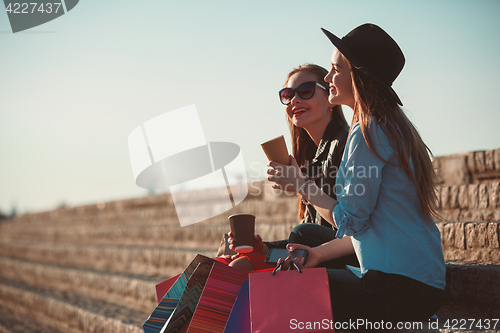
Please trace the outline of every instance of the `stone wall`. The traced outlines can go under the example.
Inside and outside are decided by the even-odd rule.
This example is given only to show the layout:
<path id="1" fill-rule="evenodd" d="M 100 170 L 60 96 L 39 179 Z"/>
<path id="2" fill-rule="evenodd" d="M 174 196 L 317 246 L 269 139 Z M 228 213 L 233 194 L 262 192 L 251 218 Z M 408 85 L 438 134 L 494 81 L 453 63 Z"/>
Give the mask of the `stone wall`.
<path id="1" fill-rule="evenodd" d="M 442 186 L 446 186 L 468 184 L 476 184 L 500 180 L 500 149 L 483 151 L 468 152 L 450 155 L 435 157 L 433 162 Z"/>
<path id="2" fill-rule="evenodd" d="M 439 222 L 437 225 L 441 233 L 442 244 L 445 260 L 450 261 L 470 261 L 492 263 L 490 262 L 500 263 L 500 255 L 499 222 Z"/>
<path id="3" fill-rule="evenodd" d="M 495 182 L 476 184 L 469 184 L 445 186 L 438 188 L 438 208 L 440 211 L 441 219 L 437 220 L 450 221 L 500 221 L 500 183 L 497 179 Z"/>

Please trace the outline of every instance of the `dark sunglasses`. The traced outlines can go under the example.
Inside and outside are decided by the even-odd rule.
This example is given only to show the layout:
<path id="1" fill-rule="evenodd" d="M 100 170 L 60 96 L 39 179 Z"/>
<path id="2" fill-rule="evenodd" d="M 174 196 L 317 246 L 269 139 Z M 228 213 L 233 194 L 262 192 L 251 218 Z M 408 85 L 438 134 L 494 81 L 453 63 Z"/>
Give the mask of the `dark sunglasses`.
<path id="1" fill-rule="evenodd" d="M 296 89 L 290 88 L 284 88 L 279 91 L 280 100 L 283 105 L 289 105 L 294 97 L 296 92 L 301 99 L 305 100 L 309 99 L 313 97 L 315 93 L 315 87 L 318 86 L 326 91 L 327 89 L 323 86 L 317 82 L 313 81 L 309 81 L 301 84 Z"/>

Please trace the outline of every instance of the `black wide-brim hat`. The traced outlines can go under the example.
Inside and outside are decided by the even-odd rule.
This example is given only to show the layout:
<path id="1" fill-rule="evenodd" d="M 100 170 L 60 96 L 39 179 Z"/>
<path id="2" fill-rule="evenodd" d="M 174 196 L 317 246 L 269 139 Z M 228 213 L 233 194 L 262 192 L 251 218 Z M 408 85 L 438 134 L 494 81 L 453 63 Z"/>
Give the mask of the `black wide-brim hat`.
<path id="1" fill-rule="evenodd" d="M 392 87 L 392 84 L 401 71 L 404 66 L 405 58 L 397 43 L 381 28 L 373 24 L 364 24 L 351 31 L 341 39 L 330 32 L 322 28 L 321 29 L 339 51 L 349 60 L 351 64 L 376 81 L 392 96 L 399 105 L 403 105 L 401 101 Z"/>

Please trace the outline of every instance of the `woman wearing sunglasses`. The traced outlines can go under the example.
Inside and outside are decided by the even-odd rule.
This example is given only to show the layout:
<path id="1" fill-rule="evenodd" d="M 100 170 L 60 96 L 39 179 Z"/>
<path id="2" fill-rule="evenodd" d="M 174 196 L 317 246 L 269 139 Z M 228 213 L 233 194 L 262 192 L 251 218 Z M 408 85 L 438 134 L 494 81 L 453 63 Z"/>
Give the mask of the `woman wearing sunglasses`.
<path id="1" fill-rule="evenodd" d="M 360 264 L 360 268 L 327 269 L 331 291 L 333 314 L 336 321 L 361 319 L 400 321 L 405 320 L 426 320 L 436 312 L 441 302 L 445 285 L 445 267 L 439 232 L 432 218 L 436 212 L 435 173 L 429 156 L 430 152 L 414 126 L 400 108 L 401 102 L 391 85 L 404 66 L 405 58 L 397 43 L 381 28 L 372 24 L 363 24 L 341 39 L 327 31 L 323 31 L 335 46 L 331 61 L 332 67 L 325 79 L 329 84 L 329 102 L 349 106 L 354 112 L 346 147 L 337 176 L 337 200 L 315 190 L 316 185 L 305 174 L 297 173 L 298 167 L 295 162 L 289 167 L 270 162 L 270 167 L 283 169 L 278 173 L 273 173 L 269 178 L 275 188 L 291 188 L 297 184 L 297 190 L 302 189 L 306 198 L 326 220 L 337 227 L 336 239 L 313 248 L 298 244 L 288 244 L 288 250 L 306 249 L 310 252 L 306 265 L 298 257 L 296 264 L 300 267 L 316 267 L 319 263 L 355 252 Z"/>
<path id="2" fill-rule="evenodd" d="M 300 66 L 292 70 L 287 76 L 284 88 L 279 91 L 280 102 L 284 104 L 292 138 L 292 150 L 297 162 L 301 167 L 301 171 L 314 181 L 317 187 L 330 197 L 335 198 L 335 178 L 342 157 L 349 128 L 339 105 L 331 104 L 328 100 L 327 83 L 323 80 L 328 71 L 322 67 L 312 64 Z M 299 193 L 299 219 L 303 222 L 294 228 L 287 240 L 271 242 L 262 242 L 260 236 L 256 236 L 255 253 L 241 256 L 232 262 L 232 266 L 249 269 L 256 269 L 265 268 L 264 261 L 268 249 L 274 247 L 285 248 L 289 242 L 317 246 L 335 238 L 336 229 L 332 229 L 332 225 L 316 212 L 314 205 L 309 204 Z M 358 266 L 356 257 L 353 255 L 321 264 L 327 267 L 344 267 L 347 263 Z M 234 239 L 230 238 L 231 244 Z"/>

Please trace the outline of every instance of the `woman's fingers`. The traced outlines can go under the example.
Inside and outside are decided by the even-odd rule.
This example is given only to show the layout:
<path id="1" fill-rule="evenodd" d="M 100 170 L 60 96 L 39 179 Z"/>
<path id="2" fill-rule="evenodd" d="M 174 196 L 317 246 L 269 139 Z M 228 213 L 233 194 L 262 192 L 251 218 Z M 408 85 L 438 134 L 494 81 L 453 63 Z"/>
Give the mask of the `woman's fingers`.
<path id="1" fill-rule="evenodd" d="M 295 251 L 297 249 L 301 249 L 310 250 L 310 247 L 309 247 L 305 245 L 299 244 L 290 243 L 286 246 L 289 252 L 291 252 Z"/>
<path id="2" fill-rule="evenodd" d="M 235 239 L 231 234 L 229 238 L 228 237 L 229 249 L 230 249 L 234 251 L 234 249 L 235 251 L 234 246 Z"/>
<path id="3" fill-rule="evenodd" d="M 274 169 L 267 169 L 267 174 L 272 175 L 276 175 L 278 171 Z"/>
<path id="4" fill-rule="evenodd" d="M 291 264 L 292 260 L 291 256 L 288 256 L 285 260 L 282 267 L 283 267 L 282 269 L 283 271 L 288 270 Z"/>
<path id="5" fill-rule="evenodd" d="M 293 261 L 295 267 L 291 267 L 293 268 L 291 269 L 299 267 L 297 268 L 300 270 L 302 270 L 304 268 L 303 264 L 303 260 L 302 260 L 303 258 L 299 256 L 297 256 Z"/>
<path id="6" fill-rule="evenodd" d="M 297 263 L 298 267 L 301 269 L 305 268 L 304 266 L 305 258 L 301 257 L 300 258 Z"/>

